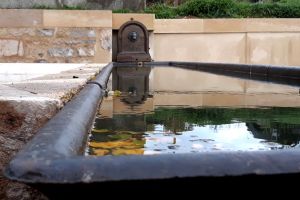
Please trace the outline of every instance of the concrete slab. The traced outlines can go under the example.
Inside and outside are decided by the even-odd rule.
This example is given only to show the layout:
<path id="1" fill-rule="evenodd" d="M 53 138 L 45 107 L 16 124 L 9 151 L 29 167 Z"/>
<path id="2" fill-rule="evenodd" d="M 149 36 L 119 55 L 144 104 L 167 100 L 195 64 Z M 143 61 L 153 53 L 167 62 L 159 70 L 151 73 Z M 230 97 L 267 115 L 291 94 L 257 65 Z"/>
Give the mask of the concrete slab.
<path id="1" fill-rule="evenodd" d="M 44 64 L 36 63 L 0 63 L 0 84 L 21 81 L 44 76 L 51 74 L 56 75 L 60 73 L 61 72 L 73 69 L 81 68 L 93 70 L 97 65 L 72 64 L 62 64 L 42 63 Z"/>
<path id="2" fill-rule="evenodd" d="M 1 80 L 2 85 L 10 87 L 11 92 L 14 88 L 16 91 L 16 96 L 17 98 L 20 91 L 29 93 L 31 97 L 42 98 L 40 97 L 54 99 L 63 103 L 67 101 L 85 84 L 87 80 L 91 79 L 100 69 L 104 65 L 89 65 L 71 64 L 67 65 L 63 64 L 37 64 L 35 65 L 21 64 L 21 66 L 12 65 L 10 69 L 2 70 L 2 75 L 6 78 Z M 1 92 L 0 97 L 7 96 L 5 93 Z"/>

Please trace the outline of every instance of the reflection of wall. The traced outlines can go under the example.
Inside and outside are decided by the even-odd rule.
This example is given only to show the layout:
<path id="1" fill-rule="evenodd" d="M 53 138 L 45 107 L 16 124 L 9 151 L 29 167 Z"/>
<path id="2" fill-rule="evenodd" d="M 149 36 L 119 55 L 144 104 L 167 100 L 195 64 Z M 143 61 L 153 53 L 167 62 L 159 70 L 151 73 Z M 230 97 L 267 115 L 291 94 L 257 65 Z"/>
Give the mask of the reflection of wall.
<path id="1" fill-rule="evenodd" d="M 191 91 L 215 91 L 238 92 L 244 92 L 244 80 L 236 79 L 229 77 L 209 74 L 198 71 L 187 70 L 183 69 L 173 68 L 169 67 L 163 68 L 156 67 L 158 68 L 154 68 L 153 83 L 153 89 L 156 91 L 180 91 L 184 92 Z"/>
<path id="2" fill-rule="evenodd" d="M 155 91 L 171 91 L 188 92 L 186 91 L 195 92 L 214 92 L 218 91 L 223 92 L 240 93 L 255 94 L 260 93 L 265 94 L 263 93 L 295 94 L 299 94 L 299 89 L 295 87 L 288 86 L 276 84 L 271 84 L 257 81 L 253 81 L 244 79 L 234 78 L 227 76 L 216 75 L 199 71 L 188 70 L 176 68 L 167 67 L 165 68 L 161 67 L 157 67 L 153 69 L 152 84 L 153 84 L 151 88 Z"/>
<path id="3" fill-rule="evenodd" d="M 300 55 L 300 19 L 172 19 L 174 20 L 157 19 L 155 22 L 155 40 L 154 51 L 155 53 L 154 60 L 161 61 L 171 60 L 172 61 L 188 61 L 217 62 L 241 63 L 258 64 L 292 65 L 300 66 L 300 60 L 298 55 Z"/>
<path id="4" fill-rule="evenodd" d="M 300 97 L 297 95 L 273 94 L 260 94 L 256 95 L 250 94 L 241 94 L 219 93 L 213 93 L 191 94 L 171 94 L 154 94 L 154 107 L 175 106 L 181 106 L 202 107 L 200 106 L 207 107 L 260 107 L 258 106 L 267 107 L 300 107 Z"/>
<path id="5" fill-rule="evenodd" d="M 151 87 L 153 91 L 157 91 L 170 92 L 168 94 L 159 93 L 154 95 L 154 106 L 160 106 L 169 105 L 174 106 L 178 105 L 195 106 L 237 106 L 241 107 L 264 106 L 280 106 L 287 107 L 300 106 L 299 88 L 286 85 L 274 84 L 263 82 L 241 79 L 224 76 L 216 75 L 204 72 L 172 68 L 168 67 L 169 68 L 156 68 L 153 70 L 152 83 Z"/>

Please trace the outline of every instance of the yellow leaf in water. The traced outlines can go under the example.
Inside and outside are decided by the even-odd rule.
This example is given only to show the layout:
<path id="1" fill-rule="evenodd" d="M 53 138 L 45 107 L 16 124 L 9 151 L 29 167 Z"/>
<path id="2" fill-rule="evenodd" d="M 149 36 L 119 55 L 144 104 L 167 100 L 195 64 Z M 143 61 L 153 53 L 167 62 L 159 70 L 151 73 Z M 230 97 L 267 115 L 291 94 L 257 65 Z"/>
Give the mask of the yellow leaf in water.
<path id="1" fill-rule="evenodd" d="M 121 91 L 117 90 L 115 90 L 113 95 L 116 96 L 120 96 L 121 95 Z"/>
<path id="2" fill-rule="evenodd" d="M 95 133 L 104 133 L 111 132 L 107 129 L 93 129 L 92 132 Z"/>
<path id="3" fill-rule="evenodd" d="M 136 146 L 132 141 L 128 140 L 122 140 L 124 141 L 119 141 L 103 142 L 90 142 L 89 146 L 91 147 L 98 148 L 110 149 L 113 148 L 125 147 L 132 146 Z"/>
<path id="4" fill-rule="evenodd" d="M 109 150 L 103 149 L 93 149 L 93 151 L 94 155 L 101 156 L 107 155 L 109 152 Z"/>
<path id="5" fill-rule="evenodd" d="M 143 155 L 144 153 L 144 149 L 114 149 L 112 152 L 113 155 Z"/>

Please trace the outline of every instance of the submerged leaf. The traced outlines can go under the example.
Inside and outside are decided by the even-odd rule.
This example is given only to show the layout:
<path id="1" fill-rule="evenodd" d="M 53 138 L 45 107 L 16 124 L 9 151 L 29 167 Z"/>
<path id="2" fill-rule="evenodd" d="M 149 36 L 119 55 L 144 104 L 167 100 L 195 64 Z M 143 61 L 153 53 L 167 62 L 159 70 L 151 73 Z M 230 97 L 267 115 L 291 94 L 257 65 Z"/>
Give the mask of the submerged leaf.
<path id="1" fill-rule="evenodd" d="M 133 141 L 129 140 L 122 140 L 124 141 L 119 141 L 103 142 L 90 142 L 90 147 L 99 148 L 109 149 L 122 147 L 125 148 L 129 149 L 130 148 L 135 148 L 140 147 L 140 144 L 136 145 Z"/>
<path id="2" fill-rule="evenodd" d="M 143 155 L 144 153 L 144 149 L 114 149 L 112 152 L 113 155 Z"/>
<path id="3" fill-rule="evenodd" d="M 106 129 L 93 129 L 92 132 L 95 133 L 105 133 L 112 132 L 110 130 Z"/>
<path id="4" fill-rule="evenodd" d="M 113 95 L 116 96 L 120 96 L 122 94 L 121 91 L 117 90 L 115 90 Z"/>
<path id="5" fill-rule="evenodd" d="M 120 131 L 117 133 L 125 134 L 129 134 L 133 135 L 140 134 L 139 132 L 129 131 Z"/>
<path id="6" fill-rule="evenodd" d="M 94 155 L 101 156 L 103 156 L 109 154 L 109 150 L 103 149 L 93 149 L 93 151 Z"/>

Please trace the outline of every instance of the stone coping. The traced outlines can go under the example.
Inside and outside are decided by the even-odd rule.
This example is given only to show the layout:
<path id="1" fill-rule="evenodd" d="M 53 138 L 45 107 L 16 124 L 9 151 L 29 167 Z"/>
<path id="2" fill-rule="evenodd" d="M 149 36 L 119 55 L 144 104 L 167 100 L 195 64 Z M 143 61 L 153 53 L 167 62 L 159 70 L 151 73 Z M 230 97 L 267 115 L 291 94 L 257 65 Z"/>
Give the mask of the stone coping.
<path id="1" fill-rule="evenodd" d="M 105 10 L 49 10 L 27 9 L 0 9 L 0 27 L 19 27 L 17 28 L 26 27 L 88 27 L 111 28 L 112 26 L 112 12 Z"/>
<path id="2" fill-rule="evenodd" d="M 111 28 L 115 30 L 119 29 L 121 25 L 130 20 L 135 20 L 144 24 L 150 31 L 154 30 L 155 33 L 221 33 L 260 32 L 300 32 L 300 18 L 259 18 L 237 19 L 155 19 L 155 14 L 142 14 L 128 13 L 124 14 L 118 13 L 113 13 L 109 10 L 49 10 L 27 9 L 0 9 L 0 15 L 5 17 L 0 17 L 0 27 L 64 27 L 88 27 Z"/>
<path id="3" fill-rule="evenodd" d="M 154 30 L 155 14 L 112 14 L 112 11 L 108 10 L 56 10 L 22 9 L 0 9 L 0 15 L 5 17 L 0 17 L 0 28 L 3 27 L 8 28 L 12 27 L 16 28 L 29 27 L 85 27 L 108 28 L 119 29 L 121 25 L 128 21 L 133 20 L 138 21 L 142 23 L 150 30 Z"/>
<path id="4" fill-rule="evenodd" d="M 252 18 L 250 19 L 156 19 L 154 27 L 155 33 L 234 33 L 257 32 L 300 32 L 300 18 L 287 19 L 289 18 L 271 18 L 273 19 L 265 18 Z"/>
<path id="5" fill-rule="evenodd" d="M 155 16 L 154 14 L 113 14 L 112 19 L 112 25 L 113 29 L 117 30 L 126 22 L 131 20 L 138 21 L 144 24 L 148 30 L 154 30 Z"/>

